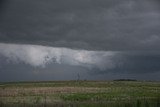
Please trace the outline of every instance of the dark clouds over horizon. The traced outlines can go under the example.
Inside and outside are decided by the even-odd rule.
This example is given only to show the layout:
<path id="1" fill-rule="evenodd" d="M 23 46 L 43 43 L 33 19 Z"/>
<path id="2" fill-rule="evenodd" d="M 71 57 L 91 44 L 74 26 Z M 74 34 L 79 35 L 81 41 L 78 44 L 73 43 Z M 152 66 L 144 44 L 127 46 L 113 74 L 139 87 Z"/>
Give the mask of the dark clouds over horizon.
<path id="1" fill-rule="evenodd" d="M 43 80 L 71 79 L 75 79 L 78 73 L 82 75 L 83 79 L 105 79 L 128 78 L 132 78 L 146 80 L 159 80 L 160 70 L 160 15 L 160 0 L 0 0 L 0 77 L 0 81 L 24 80 Z M 34 73 L 35 69 L 39 71 L 38 73 Z"/>
<path id="2" fill-rule="evenodd" d="M 77 50 L 66 48 L 49 47 L 47 46 L 23 44 L 12 44 L 0 43 L 0 81 L 34 81 L 41 80 L 39 81 L 46 80 L 76 80 L 78 74 L 80 75 L 82 80 L 110 80 L 122 78 L 128 78 L 142 80 L 159 80 L 160 70 L 160 51 L 95 51 L 81 50 Z"/>
<path id="3" fill-rule="evenodd" d="M 111 50 L 115 51 L 128 50 L 160 50 L 160 29 L 160 4 L 159 0 L 121 0 L 123 1 L 115 0 L 53 0 L 1 0 L 0 23 L 0 42 L 25 43 L 40 44 L 53 46 L 74 48 L 78 49 L 101 50 Z"/>

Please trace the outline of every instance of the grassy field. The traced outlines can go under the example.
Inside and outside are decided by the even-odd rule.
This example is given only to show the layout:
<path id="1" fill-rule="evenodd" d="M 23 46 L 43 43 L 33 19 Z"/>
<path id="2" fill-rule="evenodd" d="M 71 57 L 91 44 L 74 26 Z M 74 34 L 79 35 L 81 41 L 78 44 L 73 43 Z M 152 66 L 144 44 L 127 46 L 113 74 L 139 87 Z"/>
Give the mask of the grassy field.
<path id="1" fill-rule="evenodd" d="M 27 82 L 5 83 L 0 83 L 0 107 L 160 107 L 160 82 L 153 82 L 131 81 L 54 81 L 52 82 Z"/>

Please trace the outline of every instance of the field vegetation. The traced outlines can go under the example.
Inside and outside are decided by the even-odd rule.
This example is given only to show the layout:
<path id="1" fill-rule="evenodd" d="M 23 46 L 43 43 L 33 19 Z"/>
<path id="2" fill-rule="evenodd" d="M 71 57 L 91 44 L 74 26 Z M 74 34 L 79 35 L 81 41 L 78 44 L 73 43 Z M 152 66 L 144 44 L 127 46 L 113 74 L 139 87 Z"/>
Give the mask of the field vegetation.
<path id="1" fill-rule="evenodd" d="M 160 107 L 160 82 L 155 82 L 133 81 L 51 81 L 49 82 L 26 82 L 4 83 L 0 83 L 0 107 Z"/>

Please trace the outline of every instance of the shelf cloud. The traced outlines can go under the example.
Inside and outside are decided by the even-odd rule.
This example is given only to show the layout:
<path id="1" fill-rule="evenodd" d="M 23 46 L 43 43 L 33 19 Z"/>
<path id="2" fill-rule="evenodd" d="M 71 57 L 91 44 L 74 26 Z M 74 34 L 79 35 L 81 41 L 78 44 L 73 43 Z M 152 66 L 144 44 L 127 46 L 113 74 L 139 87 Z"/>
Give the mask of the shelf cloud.
<path id="1" fill-rule="evenodd" d="M 113 51 L 142 50 L 160 50 L 160 29 L 160 4 L 159 0 L 125 0 L 121 1 L 117 0 L 69 0 L 34 0 L 1 0 L 0 23 L 0 42 L 11 43 L 18 43 L 31 44 L 44 45 L 56 47 L 64 47 L 76 49 L 97 50 Z"/>
<path id="2" fill-rule="evenodd" d="M 125 72 L 127 71 L 128 73 L 135 72 L 143 73 L 144 72 L 156 72 L 160 70 L 159 63 L 160 65 L 160 52 L 158 51 L 147 52 L 145 51 L 95 51 L 81 50 L 77 50 L 66 48 L 52 47 L 39 45 L 19 44 L 14 44 L 0 43 L 0 53 L 1 57 L 3 56 L 8 63 L 17 63 L 15 64 L 21 63 L 29 65 L 33 67 L 44 68 L 51 64 L 67 65 L 72 66 L 80 66 L 85 68 L 91 71 L 93 71 L 98 70 L 96 71 L 100 73 L 111 72 Z"/>
<path id="3" fill-rule="evenodd" d="M 67 48 L 62 48 L 50 47 L 38 45 L 32 45 L 12 44 L 0 43 L 0 55 L 3 55 L 9 61 L 11 61 L 17 63 L 21 62 L 22 63 L 28 64 L 34 67 L 44 67 L 48 64 L 50 63 L 65 64 L 79 66 L 87 67 L 88 69 L 97 68 L 101 70 L 105 70 L 105 69 L 114 67 L 114 65 L 112 61 L 112 57 L 115 57 L 113 56 L 119 52 L 94 51 L 80 50 L 75 50 Z"/>
<path id="4" fill-rule="evenodd" d="M 53 78 L 51 76 L 55 76 L 56 80 L 62 79 L 62 80 L 75 78 L 75 75 L 81 74 L 83 78 L 90 79 L 104 79 L 108 78 L 111 79 L 116 78 L 120 78 L 124 76 L 127 78 L 134 75 L 134 78 L 142 79 L 146 79 L 146 76 L 153 80 L 149 75 L 158 75 L 160 71 L 160 51 L 104 51 L 97 51 L 83 50 L 79 50 L 62 47 L 55 47 L 39 45 L 23 44 L 4 43 L 0 43 L 0 74 L 8 76 L 11 72 L 16 78 L 15 80 L 20 77 L 17 75 L 23 75 L 27 81 L 30 77 L 26 77 L 24 76 L 28 74 L 32 77 L 31 81 L 32 80 L 39 78 L 43 78 L 43 76 L 46 75 L 44 78 L 47 78 L 44 80 L 48 80 L 47 77 Z M 5 78 L 1 78 L 0 80 L 6 80 Z M 39 76 L 38 77 L 34 77 L 35 74 Z M 153 78 L 158 79 L 158 78 Z"/>
<path id="5" fill-rule="evenodd" d="M 111 79 L 122 78 L 130 78 L 141 79 L 160 80 L 158 76 L 160 75 L 160 29 L 160 0 L 0 0 L 0 81 L 15 80 L 23 80 L 24 77 L 27 80 L 48 80 L 49 77 L 51 81 L 53 76 L 55 80 L 75 78 L 75 76 L 78 72 L 83 77 L 89 79 L 97 80 L 101 79 L 105 80 L 109 78 Z M 34 71 L 40 71 L 38 73 Z"/>

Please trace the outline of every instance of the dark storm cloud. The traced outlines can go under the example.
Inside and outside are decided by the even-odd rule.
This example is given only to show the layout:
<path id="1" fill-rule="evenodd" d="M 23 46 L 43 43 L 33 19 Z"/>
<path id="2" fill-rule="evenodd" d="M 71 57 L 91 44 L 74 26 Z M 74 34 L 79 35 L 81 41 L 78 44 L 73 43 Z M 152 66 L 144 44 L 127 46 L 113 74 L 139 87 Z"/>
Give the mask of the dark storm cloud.
<path id="1" fill-rule="evenodd" d="M 106 79 L 127 78 L 159 80 L 160 68 L 160 24 L 160 0 L 0 0 L 0 81 L 25 80 L 41 80 L 76 79 L 77 74 L 81 75 L 82 79 Z"/>
<path id="2" fill-rule="evenodd" d="M 12 44 L 0 43 L 0 81 L 34 80 L 77 80 L 77 74 L 81 75 L 81 79 L 97 80 L 101 80 L 121 78 L 128 78 L 154 80 L 159 80 L 158 75 L 160 71 L 160 51 L 103 51 L 97 51 L 79 50 L 75 50 L 67 48 L 60 48 L 50 47 L 38 45 L 28 45 Z M 151 75 L 156 75 L 153 77 L 149 76 Z"/>
<path id="3" fill-rule="evenodd" d="M 67 48 L 62 48 L 50 47 L 38 45 L 30 45 L 22 44 L 24 45 L 16 44 L 12 44 L 0 43 L 0 55 L 4 57 L 9 61 L 16 63 L 22 62 L 26 64 L 30 65 L 34 67 L 44 67 L 50 63 L 55 62 L 55 63 L 72 65 L 75 66 L 82 66 L 90 69 L 94 67 L 96 67 L 99 69 L 105 69 L 113 67 L 114 65 L 112 61 L 112 57 L 113 57 L 119 52 L 103 51 L 95 51 L 79 50 L 75 50 Z"/>
<path id="4" fill-rule="evenodd" d="M 3 66 L 0 67 L 0 82 L 15 81 L 43 81 L 60 80 L 77 80 L 77 75 L 78 73 L 82 75 L 81 79 L 85 79 L 89 77 L 87 74 L 88 71 L 84 68 L 79 66 L 74 66 L 62 65 L 54 63 L 50 64 L 52 65 L 47 65 L 47 67 L 45 68 L 40 68 L 36 67 L 36 68 L 29 65 L 27 65 L 23 63 L 19 63 L 19 64 L 4 62 L 3 64 L 1 63 Z"/>
<path id="5" fill-rule="evenodd" d="M 0 12 L 0 42 L 11 42 L 39 44 L 55 46 L 74 48 L 85 49 L 90 49 L 94 50 L 98 49 L 105 50 L 159 50 L 160 33 L 160 6 L 159 8 L 160 2 L 157 0 L 121 0 L 123 1 L 115 0 L 53 0 L 7 0 L 6 4 L 1 4 L 3 11 Z"/>
<path id="6" fill-rule="evenodd" d="M 73 55 L 67 52 L 63 52 L 63 54 L 61 58 L 57 57 L 54 58 L 53 52 L 52 54 L 48 54 L 46 50 L 49 49 L 54 52 L 55 50 L 56 49 L 52 48 L 37 46 L 35 50 L 34 47 L 28 47 L 33 45 L 25 45 L 27 46 L 25 48 L 23 45 L 20 51 L 18 44 L 15 49 L 14 44 L 10 45 L 10 49 L 9 49 L 8 45 L 4 50 L 1 45 L 0 50 L 1 50 L 5 51 L 0 53 L 0 81 L 21 81 L 54 80 L 77 80 L 77 75 L 79 74 L 81 79 L 84 80 L 110 80 L 122 78 L 129 78 L 141 80 L 159 80 L 160 68 L 160 52 L 146 52 L 142 51 L 136 52 L 108 52 L 110 53 L 103 51 L 102 53 L 99 51 L 91 51 L 86 51 L 84 52 L 76 50 L 74 51 L 78 51 L 78 54 L 73 51 L 75 50 L 67 50 L 74 54 Z M 35 56 L 32 52 L 34 53 L 38 50 L 40 53 Z M 47 60 L 45 56 L 46 56 L 50 59 L 50 57 L 53 57 L 53 60 Z M 60 61 L 58 64 L 56 59 L 60 59 Z M 23 53 L 24 50 L 28 50 L 24 52 Z M 34 49 L 34 52 L 31 50 Z M 58 50 L 55 52 L 59 52 Z M 39 51 L 42 50 L 42 52 Z"/>
<path id="7" fill-rule="evenodd" d="M 97 69 L 93 70 L 95 71 L 90 73 L 94 75 L 97 74 L 106 74 L 111 72 L 112 73 L 119 74 L 123 73 L 121 74 L 137 74 L 146 75 L 148 72 L 148 74 L 153 73 L 160 72 L 160 53 L 159 51 L 153 52 L 141 51 L 137 52 L 138 51 L 134 52 L 122 52 L 118 54 L 117 54 L 112 58 L 112 62 L 114 62 L 114 67 L 112 67 L 112 68 L 101 71 Z"/>

